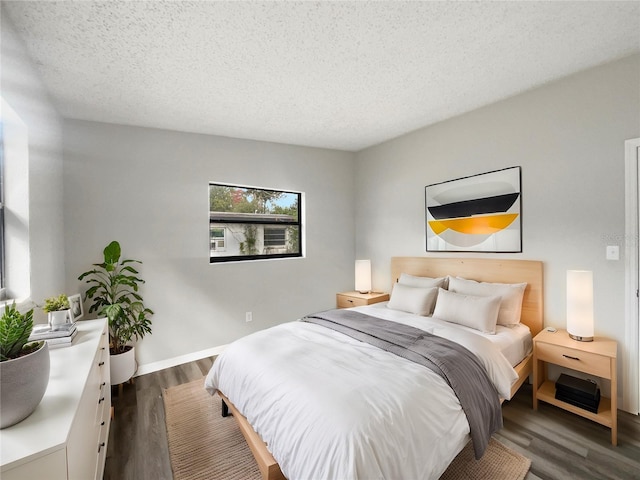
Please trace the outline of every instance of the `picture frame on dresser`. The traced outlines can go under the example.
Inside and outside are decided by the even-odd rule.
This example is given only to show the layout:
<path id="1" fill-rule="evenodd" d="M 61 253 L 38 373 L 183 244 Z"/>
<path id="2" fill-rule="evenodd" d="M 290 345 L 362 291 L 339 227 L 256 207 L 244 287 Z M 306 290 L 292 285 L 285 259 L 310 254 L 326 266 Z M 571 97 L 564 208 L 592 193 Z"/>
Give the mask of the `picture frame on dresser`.
<path id="1" fill-rule="evenodd" d="M 72 323 L 83 318 L 84 314 L 84 309 L 82 299 L 80 294 L 76 294 L 68 296 L 69 306 L 69 314 L 71 322 Z"/>

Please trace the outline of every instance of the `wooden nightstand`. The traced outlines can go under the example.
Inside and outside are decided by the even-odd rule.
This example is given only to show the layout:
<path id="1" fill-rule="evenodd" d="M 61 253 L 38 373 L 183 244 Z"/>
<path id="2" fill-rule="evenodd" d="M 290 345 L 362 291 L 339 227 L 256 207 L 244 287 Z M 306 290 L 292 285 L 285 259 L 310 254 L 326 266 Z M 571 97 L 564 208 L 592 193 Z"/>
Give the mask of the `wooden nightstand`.
<path id="1" fill-rule="evenodd" d="M 337 308 L 347 308 L 351 307 L 369 305 L 389 300 L 389 294 L 380 292 L 372 292 L 364 294 L 354 291 L 339 293 L 336 296 Z"/>
<path id="2" fill-rule="evenodd" d="M 581 342 L 571 339 L 565 329 L 553 333 L 543 329 L 533 340 L 534 345 L 533 350 L 533 409 L 537 410 L 539 400 L 546 402 L 611 428 L 611 441 L 613 445 L 617 445 L 617 342 L 603 337 L 595 337 L 593 342 Z M 610 379 L 611 385 L 611 398 L 601 397 L 597 414 L 556 399 L 555 394 L 555 383 L 547 379 L 547 363 L 554 364 L 601 378 Z"/>

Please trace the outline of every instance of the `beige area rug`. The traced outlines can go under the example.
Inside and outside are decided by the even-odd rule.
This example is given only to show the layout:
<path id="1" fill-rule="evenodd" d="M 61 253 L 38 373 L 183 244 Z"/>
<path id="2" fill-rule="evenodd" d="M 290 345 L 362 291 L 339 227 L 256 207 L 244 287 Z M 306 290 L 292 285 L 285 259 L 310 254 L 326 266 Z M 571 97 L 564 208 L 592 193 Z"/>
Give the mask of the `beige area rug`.
<path id="1" fill-rule="evenodd" d="M 256 463 L 233 417 L 222 418 L 221 413 L 221 400 L 217 395 L 211 396 L 203 389 L 204 378 L 196 381 L 163 390 L 168 441 L 174 480 L 260 480 L 260 473 Z M 457 456 L 441 478 L 447 480 L 521 480 L 526 477 L 531 461 L 492 438 L 488 448 L 481 461 L 475 461 L 472 448 L 470 444 Z"/>

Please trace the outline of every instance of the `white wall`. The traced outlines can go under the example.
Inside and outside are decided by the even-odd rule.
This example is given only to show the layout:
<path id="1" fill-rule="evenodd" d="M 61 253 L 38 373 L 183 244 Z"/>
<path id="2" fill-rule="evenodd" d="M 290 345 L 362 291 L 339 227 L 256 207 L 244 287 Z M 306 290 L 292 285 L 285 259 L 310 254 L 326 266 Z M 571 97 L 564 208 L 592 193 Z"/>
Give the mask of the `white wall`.
<path id="1" fill-rule="evenodd" d="M 625 332 L 624 313 L 624 261 L 606 261 L 605 245 L 619 245 L 624 253 L 624 140 L 640 136 L 640 55 L 635 55 L 567 78 L 359 152 L 356 157 L 356 256 L 374 260 L 374 289 L 390 289 L 389 257 L 394 256 L 439 256 L 456 255 L 425 253 L 424 186 L 431 184 L 512 166 L 522 165 L 523 254 L 484 254 L 493 257 L 543 260 L 545 272 L 545 324 L 565 328 L 565 276 L 568 269 L 594 270 L 596 333 L 616 338 L 622 347 Z M 479 256 L 483 254 L 457 254 L 461 256 Z"/>
<path id="2" fill-rule="evenodd" d="M 69 120 L 64 127 L 66 254 L 66 282 L 73 290 L 85 292 L 85 285 L 77 281 L 78 275 L 101 260 L 103 247 L 112 240 L 120 241 L 124 256 L 144 261 L 141 274 L 146 281 L 142 292 L 148 306 L 154 310 L 153 334 L 139 343 L 138 360 L 143 366 L 223 345 L 250 332 L 290 320 L 311 312 L 335 307 L 335 292 L 352 289 L 354 257 L 353 154 L 342 152 L 169 131 Z M 209 265 L 208 182 L 213 181 L 304 192 L 306 241 L 305 258 Z M 246 311 L 253 311 L 253 323 L 245 323 Z"/>
<path id="3" fill-rule="evenodd" d="M 28 140 L 28 151 L 25 159 L 28 163 L 28 187 L 22 194 L 28 197 L 28 247 L 30 267 L 25 260 L 23 268 L 29 269 L 31 299 L 40 305 L 46 296 L 65 294 L 64 253 L 62 133 L 62 121 L 50 101 L 33 64 L 30 60 L 25 48 L 3 9 L 0 9 L 1 25 L 1 96 L 18 116 L 25 127 Z M 45 322 L 45 317 L 40 310 L 36 310 L 36 320 Z"/>

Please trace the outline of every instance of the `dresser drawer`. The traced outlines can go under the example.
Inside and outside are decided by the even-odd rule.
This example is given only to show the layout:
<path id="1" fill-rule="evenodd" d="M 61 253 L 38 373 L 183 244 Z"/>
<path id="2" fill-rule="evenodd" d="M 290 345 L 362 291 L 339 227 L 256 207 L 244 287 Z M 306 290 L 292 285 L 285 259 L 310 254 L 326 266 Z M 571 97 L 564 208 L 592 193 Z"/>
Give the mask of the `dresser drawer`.
<path id="1" fill-rule="evenodd" d="M 363 294 L 355 291 L 351 292 L 344 292 L 336 294 L 336 302 L 337 308 L 346 308 L 360 306 L 365 306 L 389 300 L 389 294 L 382 292 L 372 292 Z"/>
<path id="2" fill-rule="evenodd" d="M 582 351 L 562 346 L 538 342 L 536 343 L 536 358 L 540 360 L 604 378 L 611 378 L 611 371 L 610 358 L 608 357 L 589 352 Z"/>
<path id="3" fill-rule="evenodd" d="M 105 410 L 110 408 L 110 387 L 106 382 L 102 382 L 99 392 L 96 412 L 95 423 L 98 427 L 103 423 L 105 416 Z"/>
<path id="4" fill-rule="evenodd" d="M 109 426 L 108 424 L 109 418 L 107 418 L 104 424 L 101 428 L 98 440 L 97 453 L 98 451 L 95 476 L 94 475 L 95 480 L 101 480 L 103 477 L 106 458 L 108 442 L 109 432 Z"/>
<path id="5" fill-rule="evenodd" d="M 368 305 L 368 300 L 363 298 L 356 298 L 338 294 L 337 297 L 337 308 L 348 308 L 358 306 L 363 306 Z"/>

